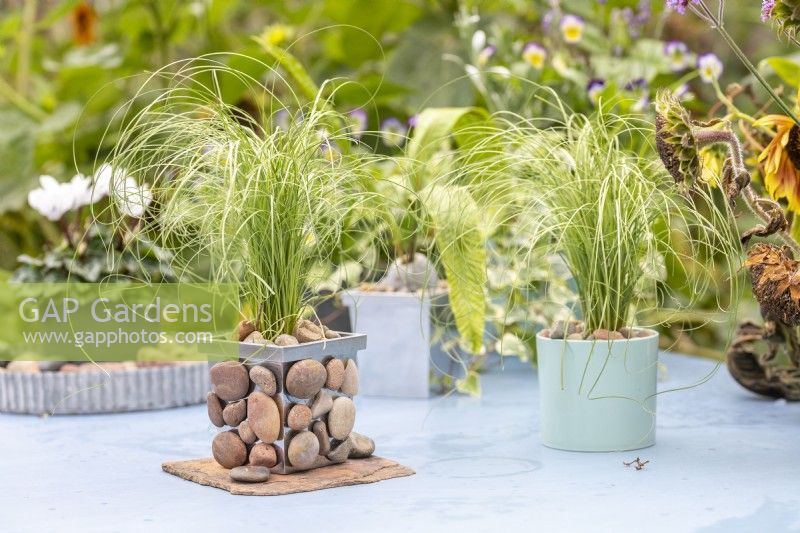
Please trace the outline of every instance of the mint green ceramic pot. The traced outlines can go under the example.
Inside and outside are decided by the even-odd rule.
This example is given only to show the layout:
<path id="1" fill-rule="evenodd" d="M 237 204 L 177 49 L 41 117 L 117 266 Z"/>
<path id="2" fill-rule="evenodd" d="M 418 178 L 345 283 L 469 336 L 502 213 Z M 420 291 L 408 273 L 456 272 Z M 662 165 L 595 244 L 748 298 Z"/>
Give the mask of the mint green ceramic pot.
<path id="1" fill-rule="evenodd" d="M 540 393 L 540 431 L 542 443 L 546 446 L 563 450 L 600 452 L 632 450 L 655 445 L 657 360 L 658 356 L 658 333 L 649 330 L 650 336 L 614 341 L 596 341 L 553 339 L 537 335 L 538 374 Z"/>

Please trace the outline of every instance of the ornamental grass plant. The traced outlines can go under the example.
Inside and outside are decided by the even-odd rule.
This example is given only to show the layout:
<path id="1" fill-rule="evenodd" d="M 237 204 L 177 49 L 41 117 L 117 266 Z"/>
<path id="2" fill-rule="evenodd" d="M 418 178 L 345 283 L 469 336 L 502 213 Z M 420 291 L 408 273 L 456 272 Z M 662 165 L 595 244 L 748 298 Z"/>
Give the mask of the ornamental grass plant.
<path id="1" fill-rule="evenodd" d="M 153 78 L 166 86 L 153 101 L 127 120 L 110 160 L 114 168 L 149 182 L 154 202 L 153 214 L 140 228 L 176 254 L 174 269 L 189 279 L 193 277 L 217 283 L 234 283 L 238 287 L 245 315 L 267 339 L 291 332 L 312 299 L 316 264 L 329 261 L 337 249 L 349 213 L 368 204 L 369 194 L 359 184 L 364 166 L 355 155 L 331 151 L 332 146 L 346 135 L 344 119 L 333 111 L 322 87 L 316 98 L 304 105 L 292 101 L 293 117 L 284 128 L 270 126 L 274 114 L 283 108 L 271 88 L 237 70 L 224 66 L 220 58 L 211 56 L 184 62 L 155 74 Z M 220 89 L 223 80 L 249 85 L 257 110 L 248 112 L 223 100 Z"/>
<path id="2" fill-rule="evenodd" d="M 562 121 L 542 123 L 517 117 L 497 116 L 498 130 L 493 134 L 486 134 L 471 156 L 481 171 L 473 171 L 471 183 L 483 204 L 493 206 L 497 224 L 518 224 L 518 245 L 507 251 L 526 262 L 548 257 L 554 277 L 565 265 L 576 299 L 565 312 L 584 321 L 586 335 L 597 330 L 618 331 L 626 327 L 680 323 L 697 295 L 716 290 L 719 309 L 733 308 L 738 292 L 737 274 L 741 249 L 731 215 L 724 202 L 719 202 L 712 183 L 689 191 L 679 190 L 657 158 L 649 136 L 652 126 L 642 119 L 609 114 L 600 109 L 591 115 L 569 113 L 553 95 L 553 107 L 561 111 Z M 721 260 L 728 275 L 720 278 L 710 263 Z M 668 285 L 667 280 L 684 279 L 680 286 Z M 497 149 L 497 139 L 502 139 L 502 150 Z"/>

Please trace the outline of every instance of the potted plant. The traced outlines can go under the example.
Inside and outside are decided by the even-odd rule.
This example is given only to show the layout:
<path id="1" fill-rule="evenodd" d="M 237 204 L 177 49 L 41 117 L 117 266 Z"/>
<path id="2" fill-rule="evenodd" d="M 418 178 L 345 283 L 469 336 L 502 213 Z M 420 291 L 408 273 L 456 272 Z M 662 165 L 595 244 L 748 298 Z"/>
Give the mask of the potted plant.
<path id="1" fill-rule="evenodd" d="M 413 398 L 427 398 L 431 390 L 431 376 L 454 381 L 459 391 L 478 392 L 475 360 L 482 358 L 486 315 L 486 232 L 479 208 L 467 187 L 446 178 L 454 172 L 458 159 L 452 155 L 475 141 L 476 125 L 488 122 L 487 112 L 477 108 L 438 108 L 425 110 L 415 117 L 414 130 L 403 155 L 383 168 L 384 178 L 375 183 L 371 200 L 375 205 L 379 255 L 387 263 L 382 274 L 376 281 L 363 283 L 344 292 L 343 299 L 348 306 L 354 331 L 366 332 L 370 337 L 380 339 L 368 348 L 360 368 L 364 379 L 364 394 Z"/>
<path id="2" fill-rule="evenodd" d="M 203 275 L 220 284 L 234 284 L 241 302 L 242 318 L 235 335 L 240 347 L 238 360 L 218 362 L 210 367 L 212 390 L 208 396 L 208 412 L 212 425 L 226 429 L 215 436 L 212 447 L 214 459 L 238 481 L 253 476 L 267 478 L 270 470 L 284 473 L 323 466 L 372 454 L 372 440 L 352 432 L 356 408 L 351 398 L 360 390 L 355 353 L 366 346 L 366 336 L 334 332 L 319 324 L 312 315 L 316 264 L 330 260 L 348 213 L 365 198 L 357 185 L 362 173 L 358 159 L 346 156 L 332 157 L 327 148 L 337 138 L 336 127 L 344 122 L 321 96 L 303 108 L 303 120 L 290 122 L 285 129 L 271 127 L 269 110 L 246 113 L 236 106 L 225 104 L 216 84 L 204 85 L 203 80 L 245 79 L 244 74 L 203 58 L 183 64 L 176 77 L 179 81 L 127 123 L 112 159 L 132 174 L 148 176 L 159 212 L 152 224 L 142 229 L 175 253 L 175 270 L 190 278 L 198 272 L 198 259 L 203 259 Z M 248 79 L 254 99 L 271 95 L 268 89 Z"/>
<path id="3" fill-rule="evenodd" d="M 61 182 L 48 175 L 40 176 L 38 187 L 28 193 L 28 205 L 42 216 L 49 238 L 40 256 L 18 256 L 19 265 L 8 282 L 15 284 L 29 284 L 26 290 L 37 296 L 58 292 L 67 283 L 94 284 L 125 283 L 132 279 L 149 279 L 155 283 L 177 281 L 170 268 L 171 254 L 135 230 L 147 219 L 152 197 L 148 185 L 117 171 L 118 180 L 112 180 L 113 170 L 110 165 L 102 165 L 93 176 L 75 175 L 69 181 Z M 3 347 L 11 361 L 0 369 L 0 387 L 6 392 L 0 396 L 0 411 L 33 414 L 81 414 L 158 409 L 203 403 L 208 385 L 204 365 L 196 361 L 185 364 L 164 360 L 163 353 L 130 361 L 100 359 L 98 364 L 90 357 L 79 359 L 72 346 L 55 355 L 66 360 L 44 360 L 39 353 L 22 344 Z M 107 212 L 108 203 L 116 200 L 119 206 L 118 220 L 122 222 L 117 228 L 111 224 Z M 20 330 L 14 322 L 19 317 L 9 316 L 7 332 Z"/>
<path id="4" fill-rule="evenodd" d="M 554 448 L 579 451 L 609 451 L 641 448 L 655 444 L 658 350 L 658 332 L 640 325 L 664 308 L 689 306 L 692 301 L 670 293 L 662 282 L 666 270 L 699 268 L 711 250 L 723 250 L 735 257 L 738 244 L 724 217 L 706 217 L 687 207 L 645 141 L 644 124 L 631 119 L 608 116 L 601 111 L 591 116 L 565 114 L 561 125 L 544 129 L 527 122 L 510 124 L 503 134 L 506 144 L 502 157 L 484 165 L 481 182 L 492 183 L 491 199 L 512 205 L 524 197 L 528 207 L 516 218 L 528 243 L 516 251 L 528 257 L 549 257 L 556 273 L 565 267 L 577 297 L 577 308 L 566 309 L 563 319 L 537 334 L 536 341 L 540 398 L 541 443 Z M 698 194 L 694 204 L 711 201 L 710 194 Z M 712 284 L 709 274 L 700 269 L 697 279 Z M 674 245 L 677 235 L 683 238 L 680 251 Z"/>

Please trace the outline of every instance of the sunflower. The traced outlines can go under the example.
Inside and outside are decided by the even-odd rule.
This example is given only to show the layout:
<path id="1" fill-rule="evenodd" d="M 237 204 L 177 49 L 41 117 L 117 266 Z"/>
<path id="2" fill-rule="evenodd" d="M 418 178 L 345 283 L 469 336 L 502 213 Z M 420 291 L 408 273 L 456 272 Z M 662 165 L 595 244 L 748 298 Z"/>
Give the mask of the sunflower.
<path id="1" fill-rule="evenodd" d="M 656 110 L 656 143 L 658 152 L 664 165 L 677 183 L 689 182 L 690 187 L 701 174 L 701 165 L 696 140 L 694 136 L 693 127 L 688 111 L 682 106 L 676 96 L 671 91 L 663 89 L 657 93 L 655 106 Z"/>
<path id="2" fill-rule="evenodd" d="M 758 157 L 758 162 L 764 164 L 764 183 L 769 194 L 775 199 L 786 198 L 792 211 L 800 212 L 800 174 L 798 170 L 800 166 L 800 129 L 790 117 L 779 115 L 768 115 L 756 121 L 755 126 L 764 126 L 776 128 L 776 134 L 772 140 Z"/>
<path id="3" fill-rule="evenodd" d="M 724 146 L 720 144 L 715 144 L 702 148 L 699 152 L 699 156 L 701 167 L 701 181 L 715 188 L 723 175 L 725 161 L 727 157 L 727 153 Z"/>
<path id="4" fill-rule="evenodd" d="M 73 31 L 73 39 L 76 44 L 81 45 L 88 45 L 93 43 L 96 39 L 95 31 L 97 15 L 92 6 L 87 2 L 82 2 L 73 9 L 71 16 Z"/>
<path id="5" fill-rule="evenodd" d="M 759 302 L 762 315 L 765 319 L 782 323 L 791 326 L 800 325 L 800 265 L 787 250 L 765 243 L 759 243 L 750 250 L 745 266 L 749 270 L 753 287 L 753 292 Z"/>

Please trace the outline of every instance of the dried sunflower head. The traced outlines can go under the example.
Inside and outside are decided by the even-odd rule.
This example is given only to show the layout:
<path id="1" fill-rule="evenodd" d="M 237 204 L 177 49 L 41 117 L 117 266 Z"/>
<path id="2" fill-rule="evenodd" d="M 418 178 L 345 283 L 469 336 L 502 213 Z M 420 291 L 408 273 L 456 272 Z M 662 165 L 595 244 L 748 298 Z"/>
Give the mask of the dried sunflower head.
<path id="1" fill-rule="evenodd" d="M 771 20 L 776 23 L 780 31 L 791 38 L 795 38 L 800 30 L 800 0 L 766 0 L 762 2 L 762 18 L 764 21 Z"/>
<path id="2" fill-rule="evenodd" d="M 759 243 L 750 250 L 745 265 L 749 270 L 754 293 L 760 305 L 761 313 L 765 320 L 770 320 L 790 326 L 800 325 L 800 263 L 792 258 L 789 252 L 779 247 L 764 243 Z"/>
<path id="3" fill-rule="evenodd" d="M 672 91 L 666 90 L 660 90 L 656 98 L 656 138 L 657 148 L 662 161 L 676 182 L 681 183 L 685 181 L 694 182 L 700 175 L 700 163 L 696 140 L 693 133 L 691 120 L 688 112 L 677 99 Z"/>

